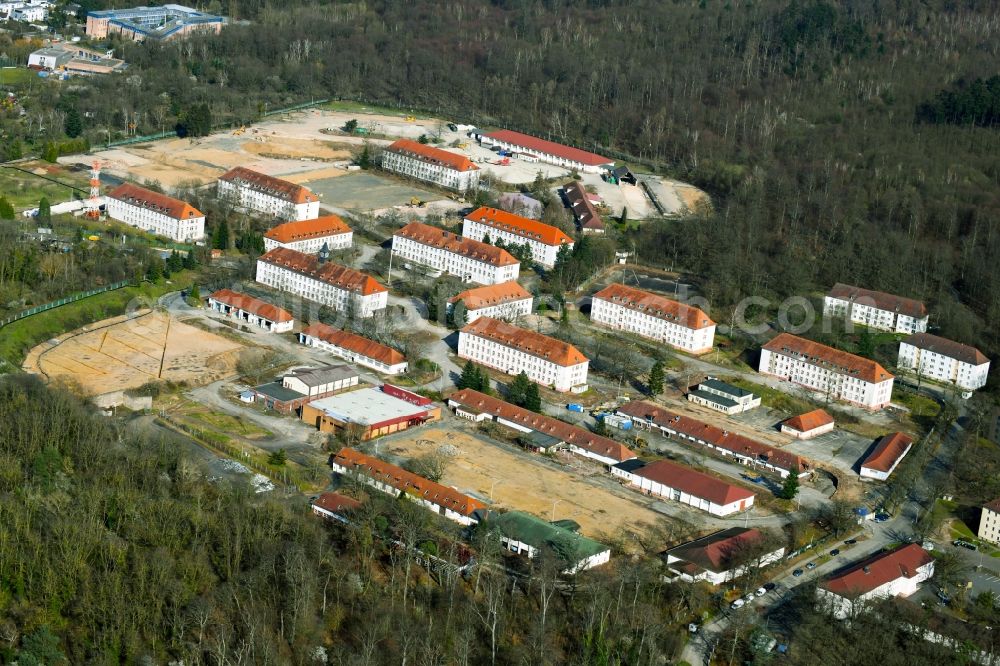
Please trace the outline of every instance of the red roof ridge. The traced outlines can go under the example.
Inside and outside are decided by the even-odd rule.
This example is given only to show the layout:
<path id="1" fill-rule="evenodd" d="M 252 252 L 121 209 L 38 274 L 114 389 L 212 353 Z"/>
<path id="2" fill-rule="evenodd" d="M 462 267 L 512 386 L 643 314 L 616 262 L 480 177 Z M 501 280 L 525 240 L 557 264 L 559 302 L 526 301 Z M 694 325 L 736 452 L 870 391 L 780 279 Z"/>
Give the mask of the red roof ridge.
<path id="1" fill-rule="evenodd" d="M 978 366 L 991 361 L 975 347 L 928 333 L 924 332 L 911 335 L 902 341 L 923 350 L 930 351 L 968 364 Z"/>
<path id="2" fill-rule="evenodd" d="M 308 203 L 319 200 L 308 188 L 301 185 L 240 166 L 230 169 L 218 179 L 228 181 L 241 181 L 264 191 L 268 194 L 295 204 Z"/>
<path id="3" fill-rule="evenodd" d="M 448 300 L 452 304 L 459 300 L 463 301 L 466 307 L 470 311 L 525 299 L 532 298 L 532 294 L 516 281 L 511 281 L 492 285 L 488 285 L 467 289 Z"/>
<path id="4" fill-rule="evenodd" d="M 667 460 L 661 459 L 649 463 L 633 472 L 635 474 L 697 497 L 708 500 L 718 505 L 723 506 L 739 501 L 755 497 L 755 493 L 742 487 L 732 484 L 710 475 Z"/>
<path id="5" fill-rule="evenodd" d="M 870 383 L 878 383 L 895 378 L 876 361 L 788 333 L 781 333 L 762 346 L 764 350 L 790 356 L 804 356 L 808 362 L 819 360 L 834 366 L 841 372 L 858 377 Z"/>
<path id="6" fill-rule="evenodd" d="M 845 598 L 857 598 L 901 577 L 912 578 L 916 576 L 919 568 L 934 561 L 932 556 L 919 545 L 912 543 L 887 552 L 878 553 L 853 565 L 848 569 L 822 582 L 819 587 Z"/>
<path id="7" fill-rule="evenodd" d="M 898 312 L 905 315 L 920 319 L 927 315 L 925 304 L 919 300 L 899 296 L 885 292 L 867 289 L 841 283 L 836 283 L 827 295 L 838 300 L 856 301 L 861 299 L 881 310 Z"/>
<path id="8" fill-rule="evenodd" d="M 809 412 L 787 419 L 783 424 L 801 432 L 806 432 L 831 423 L 834 423 L 834 419 L 824 409 L 816 409 Z"/>
<path id="9" fill-rule="evenodd" d="M 523 238 L 538 241 L 551 246 L 555 246 L 574 242 L 567 234 L 557 227 L 511 213 L 500 209 L 482 206 L 465 216 L 465 219 L 515 234 Z"/>
<path id="10" fill-rule="evenodd" d="M 677 323 L 689 329 L 699 329 L 714 326 L 715 322 L 709 318 L 707 314 L 700 309 L 660 295 L 618 283 L 612 283 L 600 291 L 594 294 L 592 298 L 599 298 L 633 310 L 639 311 L 654 317 Z"/>
<path id="11" fill-rule="evenodd" d="M 307 220 L 291 221 L 280 224 L 266 231 L 263 237 L 282 243 L 286 243 L 348 233 L 352 231 L 350 227 L 339 216 L 330 214 Z"/>
<path id="12" fill-rule="evenodd" d="M 388 289 L 366 273 L 330 262 L 320 263 L 318 257 L 288 248 L 276 247 L 258 258 L 258 260 L 296 272 L 324 282 L 341 289 L 359 293 L 364 296 L 388 291 Z"/>
<path id="13" fill-rule="evenodd" d="M 431 146 L 407 139 L 399 139 L 388 146 L 386 150 L 403 153 L 410 153 L 424 161 L 438 164 L 459 171 L 474 171 L 480 169 L 472 161 L 463 155 L 454 153 L 443 149 Z"/>
<path id="14" fill-rule="evenodd" d="M 204 214 L 185 201 L 129 183 L 123 183 L 109 193 L 110 198 L 147 209 L 159 211 L 177 220 L 183 220 L 204 217 Z"/>
<path id="15" fill-rule="evenodd" d="M 397 365 L 406 361 L 405 356 L 397 350 L 359 335 L 330 326 L 320 322 L 316 322 L 303 329 L 302 334 L 321 339 L 335 346 L 343 348 L 360 355 L 380 362 L 387 366 Z"/>
<path id="16" fill-rule="evenodd" d="M 572 344 L 489 317 L 481 317 L 461 329 L 461 333 L 465 333 L 485 338 L 565 367 L 577 365 L 589 360 Z"/>
<path id="17" fill-rule="evenodd" d="M 393 236 L 400 236 L 416 242 L 438 248 L 495 266 L 507 266 L 519 264 L 518 260 L 505 250 L 483 242 L 474 240 L 449 231 L 420 222 L 415 221 L 408 224 L 395 232 Z"/>
<path id="18" fill-rule="evenodd" d="M 862 463 L 861 467 L 889 473 L 895 463 L 906 454 L 913 444 L 913 438 L 902 432 L 894 432 L 881 437 L 872 452 Z"/>
<path id="19" fill-rule="evenodd" d="M 498 130 L 485 134 L 486 137 L 545 154 L 553 155 L 568 160 L 581 163 L 590 166 L 597 166 L 614 163 L 614 160 L 597 154 L 580 149 L 511 130 Z"/>

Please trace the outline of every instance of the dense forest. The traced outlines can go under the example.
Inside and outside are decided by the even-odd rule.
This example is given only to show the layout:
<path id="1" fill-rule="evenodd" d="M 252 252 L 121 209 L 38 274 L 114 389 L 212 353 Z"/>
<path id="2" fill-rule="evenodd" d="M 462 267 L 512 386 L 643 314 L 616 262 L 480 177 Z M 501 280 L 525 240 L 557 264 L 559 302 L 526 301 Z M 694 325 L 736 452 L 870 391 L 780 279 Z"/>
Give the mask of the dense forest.
<path id="1" fill-rule="evenodd" d="M 510 571 L 500 566 L 503 557 L 494 533 L 473 532 L 471 552 L 457 543 L 454 525 L 407 501 L 374 493 L 353 517 L 352 526 L 335 526 L 312 516 L 302 497 L 254 493 L 248 484 L 211 478 L 180 443 L 148 427 L 148 416 L 127 425 L 108 419 L 67 392 L 44 388 L 34 377 L 0 377 L 0 662 L 48 665 L 93 663 L 284 664 L 569 664 L 592 665 L 669 663 L 682 640 L 679 629 L 704 610 L 728 604 L 703 586 L 663 583 L 659 558 L 632 559 L 616 549 L 612 564 L 567 581 L 560 578 L 558 554 L 545 552 L 535 560 L 509 560 Z M 811 603 L 808 588 L 784 617 L 771 618 L 770 631 L 782 630 L 793 642 L 788 664 L 965 664 L 966 656 L 915 636 L 905 623 L 921 623 L 887 608 L 854 624 L 832 623 Z M 766 663 L 771 657 L 754 638 L 762 629 L 752 614 L 743 614 L 721 645 L 734 663 Z M 673 520 L 649 536 L 648 548 L 664 539 L 681 539 L 690 527 Z M 978 600 L 969 604 L 988 616 L 996 611 Z M 458 572 L 472 557 L 477 565 Z M 362 488 L 347 489 L 362 498 Z"/>
<path id="2" fill-rule="evenodd" d="M 207 6 L 249 23 L 230 26 L 222 35 L 163 45 L 123 43 L 118 48 L 132 66 L 125 78 L 102 78 L 64 91 L 85 115 L 85 134 L 94 142 L 124 134 L 136 118 L 140 134 L 184 125 L 187 115 L 208 104 L 215 122 L 254 120 L 262 111 L 315 98 L 344 97 L 439 112 L 457 120 L 513 127 L 600 151 L 696 184 L 714 194 L 715 210 L 696 220 L 643 226 L 632 238 L 644 262 L 684 269 L 702 278 L 704 290 L 718 311 L 749 295 L 779 298 L 846 282 L 927 299 L 942 334 L 1000 351 L 1000 273 L 992 262 L 1000 248 L 1000 134 L 983 119 L 969 119 L 954 110 L 969 89 L 991 89 L 1000 41 L 991 3 L 912 0 L 722 2 L 474 0 L 365 3 L 233 0 Z"/>

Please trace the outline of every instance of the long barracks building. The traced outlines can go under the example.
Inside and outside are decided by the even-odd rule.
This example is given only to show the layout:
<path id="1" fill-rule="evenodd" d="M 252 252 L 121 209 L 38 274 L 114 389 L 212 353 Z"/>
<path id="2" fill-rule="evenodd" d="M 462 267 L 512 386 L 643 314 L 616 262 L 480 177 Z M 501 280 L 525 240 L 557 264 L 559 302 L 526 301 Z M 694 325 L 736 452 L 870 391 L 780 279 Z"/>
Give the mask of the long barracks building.
<path id="1" fill-rule="evenodd" d="M 242 167 L 235 167 L 220 177 L 217 184 L 217 190 L 219 198 L 231 198 L 238 206 L 283 220 L 305 220 L 319 217 L 319 201 L 316 195 L 303 186 Z"/>
<path id="2" fill-rule="evenodd" d="M 462 192 L 477 188 L 479 184 L 479 168 L 465 156 L 410 140 L 402 139 L 396 141 L 384 149 L 381 160 L 381 165 L 383 169 L 435 184 L 441 187 Z"/>
<path id="3" fill-rule="evenodd" d="M 465 238 L 451 232 L 419 222 L 412 222 L 395 232 L 392 241 L 392 252 L 404 260 L 428 267 L 439 273 L 453 275 L 464 281 L 484 285 L 492 285 L 516 280 L 519 274 L 520 263 L 507 251 L 471 238 Z"/>
<path id="4" fill-rule="evenodd" d="M 550 268 L 555 265 L 559 250 L 564 246 L 573 247 L 573 241 L 566 233 L 556 227 L 498 209 L 486 207 L 480 207 L 465 217 L 463 224 L 462 235 L 482 242 L 487 236 L 493 241 L 500 240 L 508 246 L 512 244 L 519 245 L 527 244 L 531 250 L 533 261 Z"/>

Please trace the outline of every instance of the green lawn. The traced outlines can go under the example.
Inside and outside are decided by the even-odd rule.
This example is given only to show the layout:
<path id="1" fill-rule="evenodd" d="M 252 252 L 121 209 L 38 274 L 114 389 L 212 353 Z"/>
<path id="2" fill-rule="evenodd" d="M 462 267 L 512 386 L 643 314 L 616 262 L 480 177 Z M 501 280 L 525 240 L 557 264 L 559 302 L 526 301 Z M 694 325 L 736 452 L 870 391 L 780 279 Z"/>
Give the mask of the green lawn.
<path id="1" fill-rule="evenodd" d="M 333 111 L 344 112 L 354 112 L 362 114 L 376 114 L 403 117 L 413 116 L 418 119 L 428 119 L 432 117 L 417 110 L 411 110 L 388 107 L 384 107 L 345 100 L 331 102 L 325 107 Z"/>
<path id="2" fill-rule="evenodd" d="M 807 401 L 790 395 L 784 392 L 766 385 L 754 383 L 741 378 L 721 377 L 722 380 L 733 385 L 753 392 L 761 397 L 762 404 L 776 410 L 791 414 L 800 414 L 814 410 L 816 406 Z"/>
<path id="3" fill-rule="evenodd" d="M 0 85 L 5 86 L 19 86 L 34 78 L 38 78 L 37 74 L 33 71 L 25 67 L 8 68 L 4 67 L 0 72 Z"/>
<path id="4" fill-rule="evenodd" d="M 58 184 L 42 178 L 8 168 L 1 168 L 0 173 L 0 190 L 7 198 L 18 212 L 36 207 L 42 197 L 47 197 L 52 205 L 73 199 L 75 190 L 69 187 Z M 67 176 L 61 171 L 51 176 L 80 186 L 75 179 Z"/>
<path id="5" fill-rule="evenodd" d="M 169 285 L 163 280 L 153 286 L 145 283 L 138 287 L 128 287 L 87 298 L 25 318 L 0 329 L 0 371 L 9 371 L 19 366 L 29 350 L 36 345 L 87 324 L 123 314 L 133 299 L 141 299 L 144 306 L 154 302 L 160 296 L 171 291 L 175 291 L 191 285 L 192 275 L 186 271 L 173 275 Z"/>

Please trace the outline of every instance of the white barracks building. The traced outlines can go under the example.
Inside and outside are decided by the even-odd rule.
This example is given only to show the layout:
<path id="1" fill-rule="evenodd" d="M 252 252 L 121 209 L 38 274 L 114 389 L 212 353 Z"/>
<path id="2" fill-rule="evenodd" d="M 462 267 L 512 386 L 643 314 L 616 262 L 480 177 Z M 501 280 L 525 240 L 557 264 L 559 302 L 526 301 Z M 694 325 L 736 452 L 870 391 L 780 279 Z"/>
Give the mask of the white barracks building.
<path id="1" fill-rule="evenodd" d="M 890 404 L 894 377 L 877 362 L 787 333 L 781 333 L 762 347 L 758 369 L 762 373 L 777 376 L 824 394 L 828 398 L 852 403 L 873 411 L 882 408 Z"/>
<path id="2" fill-rule="evenodd" d="M 589 360 L 572 345 L 536 332 L 520 328 L 495 319 L 480 317 L 459 332 L 458 356 L 511 375 L 517 375 L 523 371 L 531 381 L 561 392 L 584 392 L 587 388 L 587 376 Z"/>
<path id="3" fill-rule="evenodd" d="M 275 248 L 257 259 L 256 281 L 272 288 L 297 295 L 333 308 L 341 313 L 353 307 L 357 317 L 370 317 L 387 306 L 388 289 L 363 272 L 321 260 L 316 256 L 282 248 Z"/>
<path id="4" fill-rule="evenodd" d="M 316 218 L 319 214 L 319 201 L 316 195 L 303 186 L 241 167 L 235 167 L 221 176 L 217 184 L 217 193 L 220 198 L 231 198 L 238 205 L 254 211 L 286 220 L 304 220 Z"/>
<path id="5" fill-rule="evenodd" d="M 922 302 L 882 292 L 869 290 L 837 283 L 824 299 L 824 315 L 843 318 L 872 328 L 899 333 L 911 333 L 926 332 L 928 323 L 928 317 L 925 306 Z"/>
<path id="6" fill-rule="evenodd" d="M 108 217 L 140 229 L 181 242 L 195 241 L 204 238 L 205 215 L 186 202 L 131 184 L 126 183 L 117 187 L 108 195 L 106 209 Z"/>
<path id="7" fill-rule="evenodd" d="M 590 316 L 592 321 L 607 327 L 628 332 L 667 344 L 672 347 L 694 354 L 706 353 L 713 348 L 716 324 L 700 309 L 651 293 L 620 284 L 611 284 L 593 296 Z"/>
<path id="8" fill-rule="evenodd" d="M 418 222 L 412 222 L 393 234 L 392 252 L 404 260 L 432 268 L 439 273 L 445 273 L 459 277 L 462 281 L 485 285 L 497 284 L 514 280 L 518 277 L 520 263 L 507 251 L 479 241 L 463 237 L 439 228 Z"/>
<path id="9" fill-rule="evenodd" d="M 900 342 L 897 364 L 898 368 L 911 371 L 923 378 L 954 385 L 967 391 L 971 391 L 980 388 L 986 384 L 991 362 L 976 348 L 947 339 L 926 333 L 917 333 Z"/>
<path id="10" fill-rule="evenodd" d="M 481 317 L 489 317 L 511 323 L 515 321 L 520 317 L 531 313 L 533 304 L 533 295 L 516 281 L 512 281 L 500 284 L 477 287 L 461 292 L 449 300 L 448 309 L 452 309 L 457 302 L 461 301 L 466 309 L 466 323 L 471 323 Z"/>
<path id="11" fill-rule="evenodd" d="M 293 221 L 280 224 L 267 231 L 263 236 L 265 251 L 269 251 L 277 247 L 281 247 L 305 253 L 317 253 L 325 244 L 330 251 L 351 248 L 353 239 L 353 231 L 338 215 L 327 215 L 313 219 Z"/>
<path id="12" fill-rule="evenodd" d="M 498 209 L 486 207 L 480 207 L 465 217 L 462 232 L 464 236 L 481 241 L 487 236 L 493 241 L 499 239 L 508 245 L 513 244 L 522 245 L 527 243 L 531 249 L 533 260 L 546 267 L 554 267 L 559 250 L 563 245 L 573 248 L 573 240 L 565 233 L 556 227 Z"/>
<path id="13" fill-rule="evenodd" d="M 445 188 L 462 192 L 478 188 L 480 175 L 478 168 L 468 157 L 406 139 L 396 141 L 384 149 L 381 160 L 382 169 L 432 183 Z"/>

